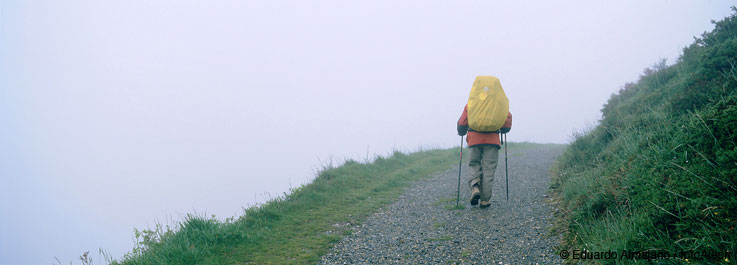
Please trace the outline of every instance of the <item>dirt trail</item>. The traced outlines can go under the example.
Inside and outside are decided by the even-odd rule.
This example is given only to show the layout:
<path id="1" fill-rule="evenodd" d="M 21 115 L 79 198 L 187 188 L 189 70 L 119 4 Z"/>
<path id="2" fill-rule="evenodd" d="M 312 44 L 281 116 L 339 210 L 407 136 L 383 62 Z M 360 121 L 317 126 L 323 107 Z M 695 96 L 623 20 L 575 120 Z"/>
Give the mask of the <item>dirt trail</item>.
<path id="1" fill-rule="evenodd" d="M 470 206 L 468 199 L 470 195 L 466 184 L 470 176 L 470 170 L 464 160 L 461 187 L 461 203 L 466 209 L 451 209 L 455 204 L 458 167 L 436 174 L 431 179 L 413 184 L 395 203 L 381 209 L 362 224 L 352 228 L 353 233 L 340 241 L 321 259 L 320 264 L 517 264 L 559 264 L 563 261 L 554 253 L 553 248 L 560 238 L 551 235 L 552 213 L 550 206 L 545 203 L 549 181 L 549 170 L 555 159 L 563 151 L 563 146 L 535 145 L 517 149 L 509 149 L 509 201 L 505 200 L 504 150 L 501 149 L 494 184 L 494 190 L 491 207 L 487 209 Z"/>

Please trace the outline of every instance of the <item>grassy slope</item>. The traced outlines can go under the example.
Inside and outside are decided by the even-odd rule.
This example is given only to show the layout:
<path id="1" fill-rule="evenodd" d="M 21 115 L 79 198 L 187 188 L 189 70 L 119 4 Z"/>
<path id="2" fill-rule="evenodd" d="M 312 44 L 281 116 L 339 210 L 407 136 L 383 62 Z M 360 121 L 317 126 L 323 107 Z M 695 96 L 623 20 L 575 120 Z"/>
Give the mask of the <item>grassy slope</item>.
<path id="1" fill-rule="evenodd" d="M 695 250 L 733 251 L 737 249 L 737 104 L 737 19 L 734 14 L 716 23 L 715 31 L 705 34 L 684 50 L 683 54 L 674 65 L 668 66 L 663 62 L 645 70 L 638 83 L 628 84 L 617 94 L 612 96 L 602 110 L 603 116 L 600 125 L 591 131 L 578 136 L 561 157 L 554 168 L 553 192 L 557 195 L 561 212 L 560 217 L 565 249 L 585 249 L 597 251 L 648 250 L 684 251 Z"/>
<path id="2" fill-rule="evenodd" d="M 175 229 L 160 227 L 135 233 L 140 243 L 133 251 L 116 264 L 298 264 L 313 263 L 326 253 L 332 243 L 351 232 L 347 223 L 356 224 L 380 207 L 394 200 L 410 182 L 428 177 L 430 173 L 441 171 L 458 163 L 458 149 L 424 151 L 410 154 L 396 152 L 389 158 L 378 157 L 373 163 L 367 164 L 348 161 L 341 167 L 324 169 L 313 182 L 294 190 L 290 194 L 260 206 L 246 209 L 244 215 L 237 218 L 231 218 L 223 222 L 212 218 L 190 215 Z"/>

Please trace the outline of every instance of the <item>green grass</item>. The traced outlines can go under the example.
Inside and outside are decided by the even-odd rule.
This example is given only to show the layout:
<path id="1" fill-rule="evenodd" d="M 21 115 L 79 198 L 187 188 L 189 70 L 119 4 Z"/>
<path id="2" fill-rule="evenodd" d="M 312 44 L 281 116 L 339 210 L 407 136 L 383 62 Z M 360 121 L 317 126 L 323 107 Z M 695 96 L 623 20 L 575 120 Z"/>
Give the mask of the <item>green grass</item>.
<path id="1" fill-rule="evenodd" d="M 460 203 L 456 206 L 455 204 L 451 205 L 446 205 L 443 207 L 447 210 L 461 210 L 465 209 L 465 201 L 461 202 L 458 202 Z"/>
<path id="2" fill-rule="evenodd" d="M 433 225 L 433 227 L 437 229 L 442 228 L 443 228 L 448 224 L 445 222 L 434 222 Z"/>
<path id="3" fill-rule="evenodd" d="M 451 202 L 454 206 L 457 198 L 455 197 L 447 197 L 439 199 L 433 203 L 433 206 L 442 206 L 447 204 L 451 204 Z"/>
<path id="4" fill-rule="evenodd" d="M 603 118 L 598 126 L 591 131 L 578 135 L 559 159 L 553 169 L 552 191 L 559 208 L 557 229 L 564 234 L 564 242 L 560 249 L 586 249 L 592 251 L 624 251 L 664 250 L 673 253 L 679 251 L 732 251 L 731 263 L 737 259 L 737 192 L 737 44 L 737 18 L 734 14 L 715 24 L 715 30 L 705 34 L 684 50 L 678 61 L 668 67 L 664 61 L 645 70 L 638 82 L 626 84 L 624 88 L 610 98 L 602 110 Z M 700 260 L 695 263 L 717 261 Z"/>
<path id="5" fill-rule="evenodd" d="M 329 250 L 332 243 L 351 233 L 350 226 L 358 224 L 380 207 L 395 200 L 409 183 L 429 177 L 430 173 L 442 171 L 458 163 L 458 148 L 454 149 L 422 151 L 410 154 L 396 152 L 390 157 L 377 157 L 374 162 L 366 164 L 348 160 L 341 167 L 326 167 L 312 183 L 303 186 L 282 197 L 259 206 L 246 209 L 242 216 L 221 221 L 211 217 L 189 215 L 174 228 L 158 226 L 150 230 L 136 231 L 137 246 L 121 260 L 112 264 L 301 264 L 314 263 Z"/>
<path id="6" fill-rule="evenodd" d="M 447 210 L 460 210 L 465 209 L 465 205 L 467 202 L 465 198 L 458 198 L 459 201 L 457 206 L 456 203 L 457 198 L 455 197 L 445 197 L 447 198 L 442 198 L 438 200 L 433 203 L 433 206 L 443 207 Z M 466 186 L 462 184 L 462 188 L 466 188 Z M 464 161 L 468 161 L 466 160 L 464 159 Z"/>

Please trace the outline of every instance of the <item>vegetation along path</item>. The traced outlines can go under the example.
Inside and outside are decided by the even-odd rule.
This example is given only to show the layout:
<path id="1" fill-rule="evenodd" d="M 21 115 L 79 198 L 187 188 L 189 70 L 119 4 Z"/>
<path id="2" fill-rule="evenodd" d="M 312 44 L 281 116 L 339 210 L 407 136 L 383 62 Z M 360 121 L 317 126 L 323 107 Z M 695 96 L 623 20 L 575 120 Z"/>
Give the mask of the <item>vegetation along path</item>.
<path id="1" fill-rule="evenodd" d="M 320 260 L 319 264 L 439 264 L 558 264 L 562 262 L 553 249 L 561 238 L 550 233 L 553 220 L 552 209 L 546 202 L 549 183 L 549 170 L 558 155 L 562 153 L 565 146 L 511 143 L 509 150 L 509 201 L 505 199 L 504 149 L 500 151 L 499 162 L 496 173 L 491 207 L 487 209 L 469 206 L 467 181 L 470 177 L 470 171 L 465 160 L 462 169 L 460 203 L 463 207 L 455 208 L 458 167 L 450 169 L 427 180 L 420 181 L 411 186 L 397 201 L 381 209 L 360 225 L 352 228 L 352 234 L 343 238 Z M 464 149 L 464 158 L 469 153 Z"/>

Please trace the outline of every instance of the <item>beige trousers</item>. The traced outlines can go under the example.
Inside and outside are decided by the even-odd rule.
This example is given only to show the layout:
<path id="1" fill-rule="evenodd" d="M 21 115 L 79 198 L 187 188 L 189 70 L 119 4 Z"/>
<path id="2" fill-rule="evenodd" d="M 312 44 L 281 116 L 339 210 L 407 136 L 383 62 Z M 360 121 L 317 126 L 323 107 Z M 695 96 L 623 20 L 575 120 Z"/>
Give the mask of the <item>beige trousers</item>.
<path id="1" fill-rule="evenodd" d="M 471 169 L 471 178 L 469 181 L 469 187 L 472 188 L 477 184 L 481 192 L 481 201 L 490 201 L 492 194 L 492 189 L 495 171 L 497 166 L 499 147 L 495 145 L 478 145 L 470 147 L 470 159 L 469 166 Z"/>

